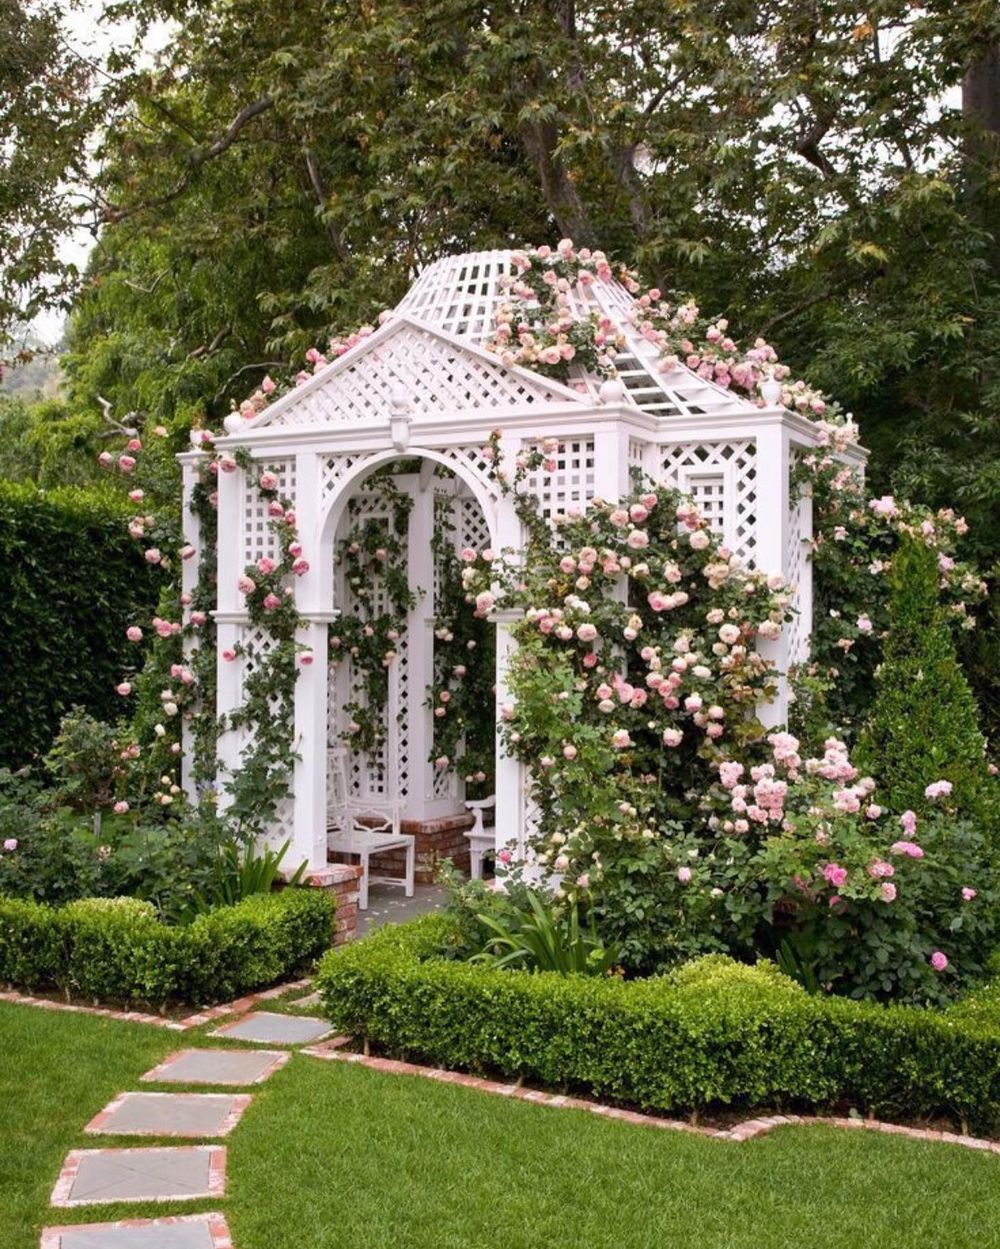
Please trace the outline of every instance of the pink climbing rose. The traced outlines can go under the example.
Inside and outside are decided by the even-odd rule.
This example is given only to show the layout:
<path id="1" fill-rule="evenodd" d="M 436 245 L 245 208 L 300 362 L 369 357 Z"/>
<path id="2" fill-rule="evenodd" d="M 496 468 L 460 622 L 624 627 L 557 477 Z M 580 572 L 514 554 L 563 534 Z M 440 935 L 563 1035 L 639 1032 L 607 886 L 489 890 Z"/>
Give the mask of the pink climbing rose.
<path id="1" fill-rule="evenodd" d="M 940 951 L 934 951 L 930 957 L 930 964 L 935 971 L 940 973 L 946 970 L 949 965 L 949 961 L 946 955 Z"/>

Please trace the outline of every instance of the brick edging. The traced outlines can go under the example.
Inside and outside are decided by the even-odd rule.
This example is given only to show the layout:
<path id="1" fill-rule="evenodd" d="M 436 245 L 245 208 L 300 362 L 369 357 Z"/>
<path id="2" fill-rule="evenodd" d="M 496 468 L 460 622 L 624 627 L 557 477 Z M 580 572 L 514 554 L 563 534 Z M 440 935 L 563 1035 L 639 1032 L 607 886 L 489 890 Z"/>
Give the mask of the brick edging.
<path id="1" fill-rule="evenodd" d="M 910 1127 L 878 1120 L 816 1115 L 777 1114 L 750 1118 L 727 1129 L 716 1129 L 608 1105 L 578 1097 L 552 1093 L 448 1070 L 348 1051 L 343 1048 L 349 1038 L 337 1037 L 330 1041 L 303 1048 L 298 1052 L 315 1058 L 353 1063 L 387 1074 L 414 1076 L 551 1107 L 578 1109 L 605 1118 L 658 1129 L 680 1131 L 713 1139 L 738 1143 L 759 1138 L 781 1127 L 819 1125 L 846 1129 L 876 1131 L 928 1142 L 955 1144 L 971 1149 L 1000 1155 L 1000 1142 L 951 1132 Z"/>
<path id="2" fill-rule="evenodd" d="M 152 1218 L 134 1218 L 105 1223 L 90 1223 L 79 1225 L 47 1226 L 41 1232 L 40 1249 L 60 1249 L 62 1238 L 66 1231 L 78 1231 L 83 1226 L 89 1232 L 97 1232 L 152 1227 L 170 1227 L 187 1224 L 202 1224 L 207 1225 L 211 1238 L 212 1249 L 233 1249 L 232 1238 L 224 1215 L 217 1211 L 192 1215 L 175 1215 Z"/>
<path id="3" fill-rule="evenodd" d="M 14 990 L 0 991 L 0 1001 L 43 1009 L 84 1014 L 159 1027 L 172 1031 L 183 1032 L 231 1014 L 244 1014 L 260 1003 L 272 1000 L 291 992 L 309 987 L 313 981 L 307 977 L 296 981 L 283 983 L 249 995 L 177 1018 L 169 1018 L 153 1013 L 54 1001 L 44 998 L 37 998 Z"/>

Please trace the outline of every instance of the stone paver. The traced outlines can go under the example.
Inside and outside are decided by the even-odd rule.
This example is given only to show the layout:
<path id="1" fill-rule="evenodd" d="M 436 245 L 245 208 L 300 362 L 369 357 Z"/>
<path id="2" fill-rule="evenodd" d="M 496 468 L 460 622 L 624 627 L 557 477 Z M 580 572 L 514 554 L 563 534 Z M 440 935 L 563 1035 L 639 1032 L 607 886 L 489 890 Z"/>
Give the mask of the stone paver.
<path id="1" fill-rule="evenodd" d="M 369 891 L 369 910 L 360 912 L 358 918 L 357 937 L 363 937 L 372 929 L 387 923 L 401 923 L 426 913 L 442 909 L 448 904 L 449 896 L 447 888 L 440 885 L 417 885 L 412 898 L 406 898 L 400 889 L 390 886 L 373 884 Z"/>
<path id="2" fill-rule="evenodd" d="M 263 1082 L 289 1059 L 289 1053 L 280 1051 L 188 1049 L 176 1052 L 140 1078 L 146 1082 L 244 1086 Z"/>
<path id="3" fill-rule="evenodd" d="M 41 1236 L 40 1249 L 232 1249 L 231 1236 L 223 1214 L 215 1212 L 202 1214 L 148 1219 L 132 1219 L 111 1223 L 74 1225 L 44 1228 Z"/>
<path id="4" fill-rule="evenodd" d="M 245 1094 L 126 1092 L 115 1098 L 84 1129 L 88 1134 L 196 1137 L 217 1137 L 227 1135 L 234 1127 L 252 1099 Z"/>
<path id="5" fill-rule="evenodd" d="M 74 1150 L 68 1154 L 52 1195 L 52 1206 L 63 1207 L 133 1201 L 189 1199 L 220 1196 L 225 1188 L 226 1149 L 218 1144 L 176 1147 Z"/>
<path id="6" fill-rule="evenodd" d="M 222 1026 L 209 1034 L 214 1037 L 271 1044 L 296 1045 L 314 1042 L 329 1034 L 332 1030 L 328 1021 L 319 1017 L 293 1015 L 270 1012 L 251 1012 L 235 1022 Z"/>
<path id="7" fill-rule="evenodd" d="M 322 1002 L 322 996 L 319 991 L 315 991 L 302 998 L 293 1000 L 287 1004 L 297 1010 L 304 1009 L 312 1009 L 320 1006 Z"/>

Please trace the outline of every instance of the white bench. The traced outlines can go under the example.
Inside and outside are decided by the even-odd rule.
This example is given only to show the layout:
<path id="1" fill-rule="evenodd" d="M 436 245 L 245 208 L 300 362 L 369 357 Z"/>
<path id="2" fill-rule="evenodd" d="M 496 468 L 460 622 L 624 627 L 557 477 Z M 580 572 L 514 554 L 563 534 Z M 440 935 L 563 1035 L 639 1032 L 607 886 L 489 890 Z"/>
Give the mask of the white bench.
<path id="1" fill-rule="evenodd" d="M 466 801 L 464 805 L 473 814 L 474 820 L 473 826 L 464 833 L 470 844 L 470 879 L 481 879 L 483 859 L 485 855 L 495 850 L 495 830 L 484 828 L 483 815 L 484 810 L 494 810 L 497 796 L 493 795 L 485 799 L 477 801 Z"/>

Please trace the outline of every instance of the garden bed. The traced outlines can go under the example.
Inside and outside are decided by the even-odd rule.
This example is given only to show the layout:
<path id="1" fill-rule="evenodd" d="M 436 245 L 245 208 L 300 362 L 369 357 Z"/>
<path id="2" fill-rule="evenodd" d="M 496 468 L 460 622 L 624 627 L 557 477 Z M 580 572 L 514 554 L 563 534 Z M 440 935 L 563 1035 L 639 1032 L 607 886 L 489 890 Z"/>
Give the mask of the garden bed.
<path id="1" fill-rule="evenodd" d="M 532 974 L 455 961 L 442 956 L 450 920 L 430 915 L 408 924 L 382 930 L 357 945 L 326 955 L 317 978 L 327 1014 L 337 1028 L 386 1053 L 476 1072 L 495 1072 L 657 1111 L 677 1114 L 758 1107 L 825 1109 L 849 1105 L 876 1116 L 911 1121 L 942 1115 L 965 1129 L 994 1135 L 1000 1128 L 1000 1027 L 988 1000 L 948 1010 L 889 1007 L 809 994 L 767 963 L 751 967 L 715 956 L 686 965 L 670 975 L 639 980 Z"/>
<path id="2" fill-rule="evenodd" d="M 277 893 L 249 897 L 233 906 L 219 907 L 182 926 L 163 923 L 149 904 L 135 899 L 87 899 L 60 907 L 13 899 L 0 899 L 0 982 L 35 991 L 59 990 L 68 996 L 108 1003 L 146 1003 L 159 1007 L 178 1002 L 206 1004 L 225 1000 L 288 978 L 308 966 L 331 944 L 334 902 L 321 890 L 287 889 Z"/>

